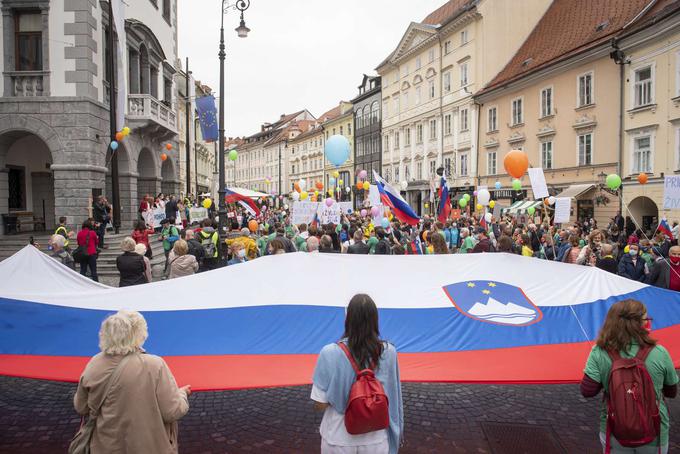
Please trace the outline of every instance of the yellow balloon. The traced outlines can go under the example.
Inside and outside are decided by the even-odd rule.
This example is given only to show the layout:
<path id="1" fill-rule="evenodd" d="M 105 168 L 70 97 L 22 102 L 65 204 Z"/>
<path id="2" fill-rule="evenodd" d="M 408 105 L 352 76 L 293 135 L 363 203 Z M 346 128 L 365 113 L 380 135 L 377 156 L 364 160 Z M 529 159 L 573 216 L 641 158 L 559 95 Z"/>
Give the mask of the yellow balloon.
<path id="1" fill-rule="evenodd" d="M 122 129 L 121 133 L 122 132 L 124 136 L 125 136 L 129 135 L 130 131 L 130 128 L 126 126 Z"/>
<path id="2" fill-rule="evenodd" d="M 318 197 L 319 193 L 319 191 L 317 190 L 314 191 L 314 196 Z"/>
<path id="3" fill-rule="evenodd" d="M 429 203 L 425 203 L 424 206 L 424 208 L 427 208 L 425 209 L 429 208 Z"/>
<path id="4" fill-rule="evenodd" d="M 366 180 L 363 184 L 363 189 L 365 190 L 369 190 L 370 188 L 370 183 L 367 181 Z"/>
<path id="5" fill-rule="evenodd" d="M 477 204 L 476 207 L 477 210 L 480 211 L 482 210 L 483 206 L 481 204 Z"/>
<path id="6" fill-rule="evenodd" d="M 334 171 L 332 174 L 334 178 L 338 178 L 339 177 L 339 173 L 338 171 Z M 340 184 L 342 184 L 341 182 Z"/>
<path id="7" fill-rule="evenodd" d="M 211 207 L 212 205 L 212 200 L 209 198 L 205 198 L 202 203 L 203 207 L 207 209 Z"/>
<path id="8" fill-rule="evenodd" d="M 495 206 L 495 200 L 494 202 L 493 200 L 489 202 L 489 206 L 492 210 Z"/>
<path id="9" fill-rule="evenodd" d="M 308 197 L 308 193 L 306 191 L 302 191 L 300 194 L 300 199 L 302 200 L 306 200 Z"/>
<path id="10" fill-rule="evenodd" d="M 342 179 L 339 179 L 337 182 L 339 186 L 343 186 L 344 182 Z"/>

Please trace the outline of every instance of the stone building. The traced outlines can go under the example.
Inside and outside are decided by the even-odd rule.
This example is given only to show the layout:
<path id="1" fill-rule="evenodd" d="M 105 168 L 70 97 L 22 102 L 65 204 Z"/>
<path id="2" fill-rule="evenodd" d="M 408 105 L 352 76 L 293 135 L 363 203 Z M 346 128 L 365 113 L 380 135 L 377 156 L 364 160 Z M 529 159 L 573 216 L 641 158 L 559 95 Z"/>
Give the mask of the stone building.
<path id="1" fill-rule="evenodd" d="M 381 147 L 381 76 L 370 76 L 364 75 L 358 89 L 358 95 L 351 102 L 353 106 L 354 120 L 354 168 L 355 182 L 358 181 L 357 175 L 362 170 L 367 171 L 367 179 L 373 182 L 373 170 L 379 174 L 382 172 L 381 163 L 382 154 Z M 357 189 L 356 184 L 351 189 L 354 194 L 355 207 L 359 206 L 367 196 L 367 191 Z"/>
<path id="2" fill-rule="evenodd" d="M 21 230 L 42 227 L 53 228 L 58 217 L 66 215 L 70 226 L 79 224 L 88 217 L 92 199 L 101 194 L 111 197 L 110 167 L 111 155 L 106 153 L 110 142 L 109 119 L 108 65 L 106 56 L 110 51 L 107 40 L 110 32 L 107 3 L 93 0 L 2 0 L 2 63 L 3 83 L 0 88 L 0 213 L 5 221 L 24 220 Z M 177 38 L 177 0 L 136 1 L 133 9 L 121 1 L 124 30 L 116 30 L 114 37 L 123 49 L 116 59 L 115 69 L 123 69 L 125 85 L 117 86 L 125 113 L 126 124 L 132 131 L 116 151 L 119 170 L 121 219 L 123 226 L 129 227 L 136 218 L 140 193 L 177 192 L 177 121 L 173 96 Z M 163 151 L 169 156 L 165 161 L 160 160 Z M 165 149 L 166 144 L 173 145 L 170 151 Z"/>

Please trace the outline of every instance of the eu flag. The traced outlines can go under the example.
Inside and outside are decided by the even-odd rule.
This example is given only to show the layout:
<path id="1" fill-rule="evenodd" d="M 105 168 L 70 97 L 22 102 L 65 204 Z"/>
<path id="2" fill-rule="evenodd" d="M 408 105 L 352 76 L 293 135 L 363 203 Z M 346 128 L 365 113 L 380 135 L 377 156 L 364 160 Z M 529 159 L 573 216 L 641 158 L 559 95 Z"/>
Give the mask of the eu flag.
<path id="1" fill-rule="evenodd" d="M 202 134 L 204 141 L 209 142 L 216 141 L 218 138 L 218 128 L 216 114 L 215 98 L 211 95 L 201 97 L 196 99 L 196 106 Z"/>

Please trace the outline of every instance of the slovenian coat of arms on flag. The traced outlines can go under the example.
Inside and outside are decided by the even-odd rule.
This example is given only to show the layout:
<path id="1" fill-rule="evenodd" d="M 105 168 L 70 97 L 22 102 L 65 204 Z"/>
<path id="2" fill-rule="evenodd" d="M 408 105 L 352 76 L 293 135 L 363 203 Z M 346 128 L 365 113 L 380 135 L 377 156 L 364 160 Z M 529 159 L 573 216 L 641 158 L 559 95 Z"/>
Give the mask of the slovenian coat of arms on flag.
<path id="1" fill-rule="evenodd" d="M 538 322 L 542 319 L 543 315 L 539 308 L 529 299 L 519 287 L 495 281 L 480 281 L 474 280 L 451 284 L 444 287 L 444 291 L 458 310 L 464 315 L 479 321 L 496 324 L 514 326 L 527 326 Z"/>

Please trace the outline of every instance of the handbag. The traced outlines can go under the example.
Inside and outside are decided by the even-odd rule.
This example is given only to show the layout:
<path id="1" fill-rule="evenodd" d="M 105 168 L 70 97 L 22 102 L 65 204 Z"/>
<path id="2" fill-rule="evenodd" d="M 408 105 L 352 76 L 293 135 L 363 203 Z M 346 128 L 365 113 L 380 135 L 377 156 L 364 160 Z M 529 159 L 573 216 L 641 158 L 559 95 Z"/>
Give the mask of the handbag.
<path id="1" fill-rule="evenodd" d="M 89 246 L 90 234 L 91 230 L 88 230 L 88 232 L 85 245 L 79 245 L 74 251 L 72 255 L 75 262 L 82 263 L 88 260 L 89 254 L 88 250 Z"/>
<path id="2" fill-rule="evenodd" d="M 113 383 L 118 379 L 128 359 L 132 355 L 125 355 L 107 381 L 106 387 L 101 400 L 94 411 L 91 411 L 88 420 L 83 424 L 81 420 L 81 427 L 72 440 L 68 449 L 68 454 L 90 454 L 90 444 L 93 433 L 96 426 L 96 421 L 102 406 L 110 391 Z"/>

